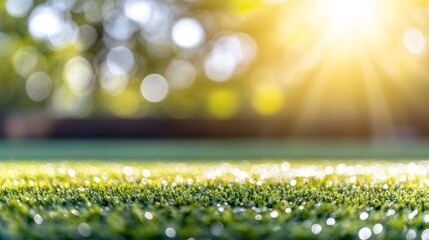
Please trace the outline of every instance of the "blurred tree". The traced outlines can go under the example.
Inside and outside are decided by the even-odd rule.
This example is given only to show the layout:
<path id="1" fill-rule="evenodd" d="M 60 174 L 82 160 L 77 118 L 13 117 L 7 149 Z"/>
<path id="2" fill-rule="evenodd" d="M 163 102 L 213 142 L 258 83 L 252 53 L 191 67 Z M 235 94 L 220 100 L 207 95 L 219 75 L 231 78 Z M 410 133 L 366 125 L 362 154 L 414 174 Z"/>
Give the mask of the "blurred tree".
<path id="1" fill-rule="evenodd" d="M 0 106 L 3 113 L 22 111 L 41 111 L 47 115 L 64 117 L 115 116 L 128 118 L 152 116 L 179 118 L 213 117 L 222 119 L 240 116 L 256 117 L 294 116 L 298 126 L 304 128 L 318 120 L 334 121 L 339 118 L 350 123 L 369 121 L 374 127 L 404 121 L 408 118 L 429 118 L 429 110 L 425 104 L 428 100 L 427 39 L 428 6 L 426 1 L 381 1 L 333 0 L 301 1 L 255 0 L 244 1 L 186 0 L 175 1 L 165 0 L 5 0 L 0 3 Z"/>

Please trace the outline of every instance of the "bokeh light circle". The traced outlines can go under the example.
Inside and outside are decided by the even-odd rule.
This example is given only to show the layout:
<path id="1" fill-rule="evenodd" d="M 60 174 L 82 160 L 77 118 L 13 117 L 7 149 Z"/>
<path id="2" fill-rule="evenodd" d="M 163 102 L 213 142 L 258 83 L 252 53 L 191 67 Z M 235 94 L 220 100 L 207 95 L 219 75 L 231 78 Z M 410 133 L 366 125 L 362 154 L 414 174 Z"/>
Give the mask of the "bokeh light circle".
<path id="1" fill-rule="evenodd" d="M 29 77 L 26 82 L 26 92 L 29 97 L 34 101 L 39 102 L 45 100 L 49 95 L 51 91 L 52 85 L 52 81 L 49 75 L 48 75 L 44 72 L 36 72 Z"/>
<path id="2" fill-rule="evenodd" d="M 167 81 L 162 75 L 158 74 L 150 74 L 144 78 L 141 84 L 141 92 L 143 96 L 147 101 L 152 102 L 161 102 L 167 95 L 169 90 L 169 86 Z"/>
<path id="3" fill-rule="evenodd" d="M 412 54 L 416 55 L 421 54 L 424 50 L 426 45 L 426 41 L 425 37 L 421 31 L 417 29 L 413 28 L 412 28 L 405 30 L 403 37 L 403 43 L 406 50 Z"/>
<path id="4" fill-rule="evenodd" d="M 172 38 L 175 44 L 182 48 L 189 49 L 195 48 L 201 45 L 205 39 L 205 33 L 203 28 L 200 23 L 196 20 L 191 18 L 182 18 L 176 22 L 173 26 L 172 31 Z"/>

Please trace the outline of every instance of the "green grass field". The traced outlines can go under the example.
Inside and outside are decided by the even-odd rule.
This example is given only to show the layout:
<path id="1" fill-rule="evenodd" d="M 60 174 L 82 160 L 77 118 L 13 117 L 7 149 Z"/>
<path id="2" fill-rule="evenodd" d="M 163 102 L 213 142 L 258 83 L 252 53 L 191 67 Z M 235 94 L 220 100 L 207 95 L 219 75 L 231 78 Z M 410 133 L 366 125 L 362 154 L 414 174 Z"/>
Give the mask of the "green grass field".
<path id="1" fill-rule="evenodd" d="M 302 239 L 429 239 L 429 162 L 421 161 L 301 161 L 275 161 L 189 162 L 181 163 L 177 162 L 101 161 L 34 161 L 2 162 L 0 166 L 0 239 L 77 239 L 81 238 L 98 239 Z"/>

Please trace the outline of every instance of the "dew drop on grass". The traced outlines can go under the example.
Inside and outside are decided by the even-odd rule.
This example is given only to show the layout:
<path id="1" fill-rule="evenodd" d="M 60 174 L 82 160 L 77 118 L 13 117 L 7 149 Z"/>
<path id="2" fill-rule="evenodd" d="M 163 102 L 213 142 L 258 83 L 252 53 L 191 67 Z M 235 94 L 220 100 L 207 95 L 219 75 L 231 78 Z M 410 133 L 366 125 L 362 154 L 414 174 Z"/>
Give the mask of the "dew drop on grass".
<path id="1" fill-rule="evenodd" d="M 426 229 L 423 231 L 421 236 L 422 240 L 429 240 L 429 228 L 427 229 Z"/>
<path id="2" fill-rule="evenodd" d="M 381 233 L 383 230 L 383 228 L 382 224 L 378 223 L 374 225 L 373 230 L 374 234 L 376 234 L 376 235 Z"/>
<path id="3" fill-rule="evenodd" d="M 132 167 L 129 166 L 125 166 L 123 169 L 123 173 L 128 176 L 132 174 L 133 172 L 133 171 Z"/>
<path id="4" fill-rule="evenodd" d="M 415 210 L 408 215 L 408 219 L 410 219 L 410 220 L 414 218 L 418 213 L 418 212 L 419 211 Z"/>
<path id="5" fill-rule="evenodd" d="M 71 213 L 76 216 L 79 216 L 80 214 L 78 210 L 74 209 L 70 211 L 72 212 Z"/>
<path id="6" fill-rule="evenodd" d="M 224 226 L 223 224 L 219 222 L 216 222 L 212 224 L 211 228 L 211 232 L 213 236 L 217 236 L 217 237 L 221 236 L 224 230 Z"/>
<path id="7" fill-rule="evenodd" d="M 95 183 L 99 183 L 100 182 L 100 178 L 96 176 L 93 178 L 93 179 Z"/>
<path id="8" fill-rule="evenodd" d="M 359 217 L 361 221 L 362 220 L 366 220 L 368 218 L 369 214 L 366 212 L 362 212 Z"/>
<path id="9" fill-rule="evenodd" d="M 149 178 L 151 174 L 149 170 L 145 169 L 143 170 L 142 171 L 142 176 L 146 178 Z"/>
<path id="10" fill-rule="evenodd" d="M 273 218 L 277 218 L 278 216 L 278 212 L 277 211 L 273 211 L 270 213 L 270 217 Z"/>
<path id="11" fill-rule="evenodd" d="M 313 224 L 311 228 L 312 233 L 316 235 L 319 234 L 322 230 L 322 228 L 320 224 Z"/>
<path id="12" fill-rule="evenodd" d="M 31 215 L 35 215 L 36 213 L 37 212 L 33 209 L 30 209 L 29 212 Z M 27 198 L 27 200 L 28 200 L 28 199 Z"/>
<path id="13" fill-rule="evenodd" d="M 415 230 L 411 229 L 407 231 L 406 235 L 406 239 L 409 240 L 414 240 L 417 236 L 417 234 Z"/>
<path id="14" fill-rule="evenodd" d="M 176 235 L 176 230 L 173 228 L 170 227 L 165 230 L 165 235 L 170 238 L 174 238 Z"/>
<path id="15" fill-rule="evenodd" d="M 40 224 L 39 225 L 43 223 L 43 218 L 38 214 L 34 215 L 34 218 L 33 218 L 36 224 Z"/>
<path id="16" fill-rule="evenodd" d="M 361 240 L 365 240 L 370 238 L 372 234 L 371 230 L 367 227 L 363 227 L 365 228 L 361 228 L 359 231 L 358 235 Z"/>
<path id="17" fill-rule="evenodd" d="M 429 214 L 428 214 L 424 216 L 424 222 L 427 222 L 425 223 L 429 222 Z"/>
<path id="18" fill-rule="evenodd" d="M 342 175 L 345 174 L 347 167 L 344 163 L 342 163 L 337 166 L 336 167 L 336 172 L 338 175 Z"/>
<path id="19" fill-rule="evenodd" d="M 295 186 L 297 183 L 298 182 L 294 179 L 290 181 L 290 185 L 293 186 Z"/>
<path id="20" fill-rule="evenodd" d="M 336 222 L 334 218 L 328 218 L 326 222 L 327 225 L 331 226 L 335 224 Z"/>
<path id="21" fill-rule="evenodd" d="M 285 211 L 287 213 L 291 213 L 292 209 L 291 211 L 291 208 L 286 208 Z"/>
<path id="22" fill-rule="evenodd" d="M 153 219 L 153 214 L 149 212 L 146 212 L 144 215 L 146 219 L 151 220 Z"/>
<path id="23" fill-rule="evenodd" d="M 192 185 L 193 183 L 193 179 L 189 178 L 188 180 L 187 178 L 187 183 L 188 185 Z"/>
<path id="24" fill-rule="evenodd" d="M 281 170 L 284 171 L 288 171 L 290 168 L 290 164 L 287 162 L 283 162 L 281 165 Z"/>
<path id="25" fill-rule="evenodd" d="M 78 226 L 78 230 L 79 234 L 83 237 L 89 237 L 91 235 L 92 231 L 90 226 L 86 223 L 80 223 Z"/>
<path id="26" fill-rule="evenodd" d="M 68 171 L 67 172 L 70 177 L 74 178 L 76 174 L 75 175 L 75 170 L 73 169 L 68 169 Z"/>
<path id="27" fill-rule="evenodd" d="M 255 220 L 259 220 L 258 221 L 262 220 L 262 216 L 259 214 L 258 213 L 255 217 Z"/>
<path id="28" fill-rule="evenodd" d="M 330 175 L 333 174 L 334 170 L 335 169 L 331 166 L 327 166 L 326 168 L 325 166 L 324 172 L 326 175 Z"/>
<path id="29" fill-rule="evenodd" d="M 395 210 L 391 209 L 389 210 L 388 210 L 386 214 L 387 216 L 391 216 L 395 214 Z"/>

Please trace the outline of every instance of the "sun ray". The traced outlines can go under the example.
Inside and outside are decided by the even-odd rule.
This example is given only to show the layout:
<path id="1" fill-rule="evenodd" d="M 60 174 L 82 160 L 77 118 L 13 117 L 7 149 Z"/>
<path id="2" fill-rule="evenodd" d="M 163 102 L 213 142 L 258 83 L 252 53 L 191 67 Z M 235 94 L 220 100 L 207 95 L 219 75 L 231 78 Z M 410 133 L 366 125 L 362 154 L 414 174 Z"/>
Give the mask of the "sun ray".
<path id="1" fill-rule="evenodd" d="M 423 103 L 428 101 L 427 95 L 423 93 L 429 86 L 429 81 L 424 81 L 429 78 L 428 74 L 425 71 L 422 66 L 417 66 L 413 64 L 409 64 L 407 67 L 412 68 L 408 71 L 418 75 L 418 79 L 414 79 L 417 77 L 407 77 L 404 73 L 400 73 L 397 69 L 388 66 L 382 67 L 379 70 L 385 77 L 390 80 L 389 84 L 395 85 L 398 91 L 406 98 L 413 108 L 417 110 L 420 114 L 426 118 L 429 118 L 429 113 L 427 110 L 427 105 Z M 396 66 L 403 66 L 404 63 L 401 57 L 399 60 L 395 60 Z M 426 85 L 421 88 L 417 87 L 422 84 Z"/>
<path id="2" fill-rule="evenodd" d="M 387 97 L 384 92 L 380 82 L 381 76 L 377 74 L 376 67 L 372 63 L 368 61 L 368 56 L 364 53 L 362 53 L 361 58 L 361 63 L 363 75 L 362 80 L 365 85 L 366 93 L 367 98 L 368 97 L 368 102 L 367 107 L 369 111 L 369 118 L 372 129 L 374 140 L 381 136 L 386 137 L 386 136 L 391 138 L 395 136 L 395 132 L 394 125 L 389 104 Z"/>
<path id="3" fill-rule="evenodd" d="M 427 71 L 423 68 L 425 59 L 426 35 L 421 22 L 415 21 L 415 5 L 401 1 L 341 0 L 320 0 L 316 1 L 303 1 L 301 7 L 296 7 L 293 16 L 286 17 L 285 24 L 289 26 L 279 41 L 284 41 L 287 52 L 291 47 L 299 46 L 295 53 L 292 47 L 292 57 L 302 62 L 310 62 L 313 53 L 319 52 L 318 60 L 307 69 L 296 70 L 296 65 L 286 65 L 279 71 L 288 83 L 286 93 L 285 101 L 294 102 L 288 105 L 295 105 L 288 111 L 294 115 L 296 133 L 304 132 L 317 125 L 319 121 L 339 122 L 362 125 L 369 128 L 375 136 L 393 137 L 407 118 L 407 113 L 429 115 L 427 108 L 422 102 L 426 101 L 425 95 L 419 87 L 428 88 L 421 79 L 428 79 Z M 294 18 L 300 19 L 293 25 L 290 20 Z M 407 106 L 418 110 L 407 109 Z"/>
<path id="4" fill-rule="evenodd" d="M 323 111 L 326 111 L 326 106 L 323 105 L 323 101 L 325 100 L 328 95 L 328 86 L 331 82 L 329 77 L 332 76 L 332 71 L 337 63 L 337 59 L 333 56 L 329 58 L 325 59 L 322 65 L 317 69 L 315 77 L 311 80 L 311 84 L 303 97 L 303 102 L 300 109 L 297 113 L 296 118 L 294 129 L 296 130 L 296 133 L 300 133 L 308 131 L 310 127 L 317 125 L 316 121 L 320 120 L 320 116 L 323 115 Z"/>

